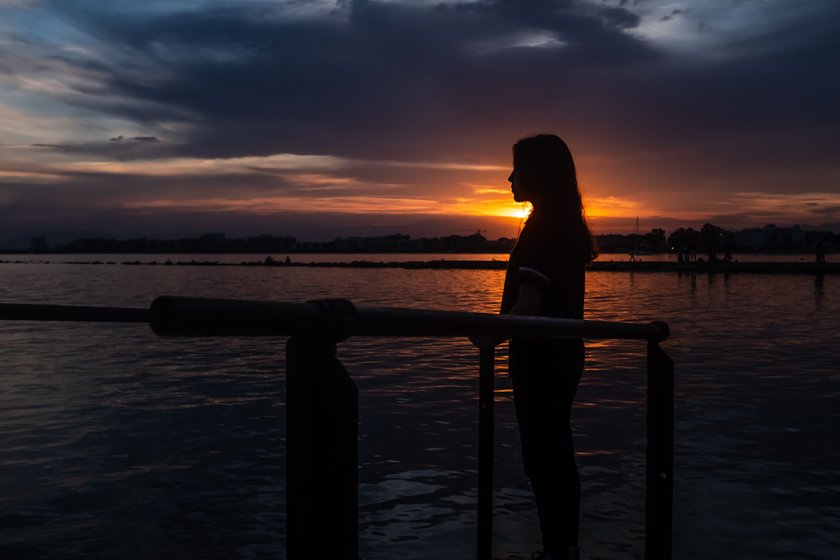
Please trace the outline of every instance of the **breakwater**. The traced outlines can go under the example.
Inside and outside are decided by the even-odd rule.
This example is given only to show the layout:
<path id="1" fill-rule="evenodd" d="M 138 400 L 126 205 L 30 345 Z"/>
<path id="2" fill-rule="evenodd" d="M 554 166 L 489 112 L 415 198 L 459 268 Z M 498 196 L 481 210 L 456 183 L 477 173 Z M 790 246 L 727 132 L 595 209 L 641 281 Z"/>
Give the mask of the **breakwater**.
<path id="1" fill-rule="evenodd" d="M 461 270 L 504 270 L 507 265 L 507 260 L 448 260 L 444 259 L 409 261 L 379 261 L 365 260 L 343 261 L 283 261 L 270 259 L 250 261 L 228 262 L 209 260 L 181 260 L 149 261 L 131 260 L 127 261 L 107 260 L 64 261 L 58 260 L 19 260 L 0 260 L 0 264 L 60 264 L 93 265 L 158 266 L 187 266 L 292 267 L 355 268 L 383 268 Z M 723 273 L 794 274 L 840 274 L 840 263 L 790 262 L 704 262 L 682 263 L 667 261 L 601 261 L 595 260 L 588 268 L 593 271 L 635 272 Z"/>

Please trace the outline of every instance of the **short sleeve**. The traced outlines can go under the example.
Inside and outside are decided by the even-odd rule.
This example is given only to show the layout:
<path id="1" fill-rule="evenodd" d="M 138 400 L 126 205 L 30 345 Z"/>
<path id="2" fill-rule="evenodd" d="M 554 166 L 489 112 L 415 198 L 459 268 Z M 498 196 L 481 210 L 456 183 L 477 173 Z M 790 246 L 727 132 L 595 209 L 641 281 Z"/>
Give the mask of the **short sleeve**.
<path id="1" fill-rule="evenodd" d="M 517 273 L 520 280 L 527 281 L 538 285 L 542 287 L 547 286 L 550 282 L 550 277 L 534 268 L 524 266 L 520 266 Z"/>
<path id="2" fill-rule="evenodd" d="M 539 315 L 578 318 L 583 318 L 583 302 L 585 294 L 585 263 L 573 254 L 574 247 L 570 245 L 568 238 L 546 217 L 532 215 L 521 232 L 520 237 L 511 255 L 505 280 L 501 311 L 506 314 L 515 305 L 518 298 L 520 287 L 526 284 L 541 287 L 542 293 Z"/>

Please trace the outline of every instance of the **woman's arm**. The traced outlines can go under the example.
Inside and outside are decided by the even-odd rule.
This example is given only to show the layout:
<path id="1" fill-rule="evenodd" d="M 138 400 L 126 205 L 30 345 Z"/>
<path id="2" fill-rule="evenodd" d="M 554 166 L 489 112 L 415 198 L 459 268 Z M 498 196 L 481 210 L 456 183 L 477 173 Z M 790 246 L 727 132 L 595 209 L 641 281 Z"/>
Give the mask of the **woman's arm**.
<path id="1" fill-rule="evenodd" d="M 528 315 L 537 315 L 539 311 L 544 289 L 544 284 L 536 282 L 529 281 L 523 278 L 519 286 L 519 291 L 517 301 L 507 314 Z M 470 337 L 470 341 L 476 346 L 480 348 L 497 346 L 508 339 L 504 337 L 482 336 Z"/>
<path id="2" fill-rule="evenodd" d="M 537 315 L 539 311 L 544 289 L 544 284 L 531 281 L 524 278 L 520 281 L 518 298 L 514 306 L 510 309 L 509 314 L 526 315 Z"/>

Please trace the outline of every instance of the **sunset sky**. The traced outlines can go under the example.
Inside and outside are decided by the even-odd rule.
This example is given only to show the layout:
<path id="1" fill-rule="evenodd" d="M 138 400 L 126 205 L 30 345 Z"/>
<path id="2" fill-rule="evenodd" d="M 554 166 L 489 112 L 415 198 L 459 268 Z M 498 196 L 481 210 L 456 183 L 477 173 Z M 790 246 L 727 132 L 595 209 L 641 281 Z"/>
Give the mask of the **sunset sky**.
<path id="1" fill-rule="evenodd" d="M 0 0 L 0 245 L 45 233 L 50 241 L 87 235 L 172 237 L 224 230 L 230 237 L 268 233 L 310 240 L 400 232 L 415 236 L 486 231 L 487 237 L 514 236 L 523 208 L 511 201 L 508 181 L 511 144 L 521 136 L 550 131 L 565 137 L 576 159 L 589 219 L 596 233 L 631 231 L 638 215 L 642 229 L 712 223 L 732 228 L 772 223 L 840 227 L 840 3 L 836 0 L 490 0 L 486 1 L 52 0 Z"/>

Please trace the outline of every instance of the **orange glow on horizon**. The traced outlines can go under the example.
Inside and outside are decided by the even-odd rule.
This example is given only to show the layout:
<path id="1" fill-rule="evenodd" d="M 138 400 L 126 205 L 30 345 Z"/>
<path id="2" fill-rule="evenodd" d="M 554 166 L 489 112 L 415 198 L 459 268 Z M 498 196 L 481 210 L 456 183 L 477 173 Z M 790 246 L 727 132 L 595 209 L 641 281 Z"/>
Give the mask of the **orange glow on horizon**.
<path id="1" fill-rule="evenodd" d="M 490 217 L 523 220 L 530 215 L 533 206 L 529 203 L 521 203 L 508 199 L 477 200 L 465 197 L 459 197 L 441 200 L 430 198 L 338 195 L 322 196 L 315 198 L 286 197 L 282 196 L 269 197 L 225 198 L 153 199 L 125 201 L 120 205 L 125 208 L 150 211 L 160 210 L 181 211 L 234 211 L 258 214 L 272 213 L 281 211 L 302 212 L 335 212 L 353 214 L 377 213 L 382 214 L 409 214 Z M 651 210 L 640 212 L 636 204 L 611 204 L 611 200 L 588 199 L 586 203 L 586 216 L 590 219 L 617 218 L 634 219 L 638 216 L 645 219 Z M 335 186 L 332 190 L 343 190 Z"/>
<path id="2" fill-rule="evenodd" d="M 484 215 L 490 215 L 510 218 L 523 219 L 527 218 L 531 213 L 532 207 L 530 203 L 519 203 L 512 201 L 510 201 L 491 208 L 487 213 L 481 213 Z"/>
<path id="3" fill-rule="evenodd" d="M 587 217 L 602 218 L 634 218 L 639 215 L 640 205 L 635 201 L 612 196 L 602 198 L 598 197 L 584 197 L 584 206 Z M 648 208 L 645 213 L 650 213 L 652 209 Z"/>
<path id="4" fill-rule="evenodd" d="M 435 216 L 474 218 L 513 223 L 520 222 L 530 216 L 531 204 L 514 202 L 507 180 L 508 166 L 461 163 L 372 161 L 313 155 L 277 154 L 270 156 L 205 160 L 190 158 L 171 158 L 161 161 L 134 161 L 124 162 L 96 161 L 70 162 L 63 167 L 96 175 L 125 174 L 161 181 L 171 177 L 190 177 L 195 186 L 165 193 L 136 191 L 122 194 L 118 206 L 138 212 L 232 212 L 262 215 L 282 212 Z M 694 218 L 701 210 L 676 209 L 666 196 L 654 203 L 644 195 L 628 197 L 622 194 L 630 189 L 626 178 L 614 179 L 601 170 L 588 180 L 583 189 L 586 216 L 597 227 L 599 223 L 610 230 L 631 228 L 637 217 L 654 224 L 660 215 L 685 219 Z M 58 183 L 68 179 L 61 174 L 62 164 L 46 162 L 32 168 L 20 166 L 0 172 L 22 181 Z M 230 175 L 242 182 L 242 188 L 223 190 L 202 188 L 202 178 L 209 175 Z M 248 175 L 256 170 L 262 179 L 269 175 L 277 177 L 277 188 L 262 185 L 249 186 Z M 377 173 L 370 177 L 358 170 L 359 165 L 377 169 Z M 780 202 L 762 199 L 763 205 L 775 207 Z"/>

